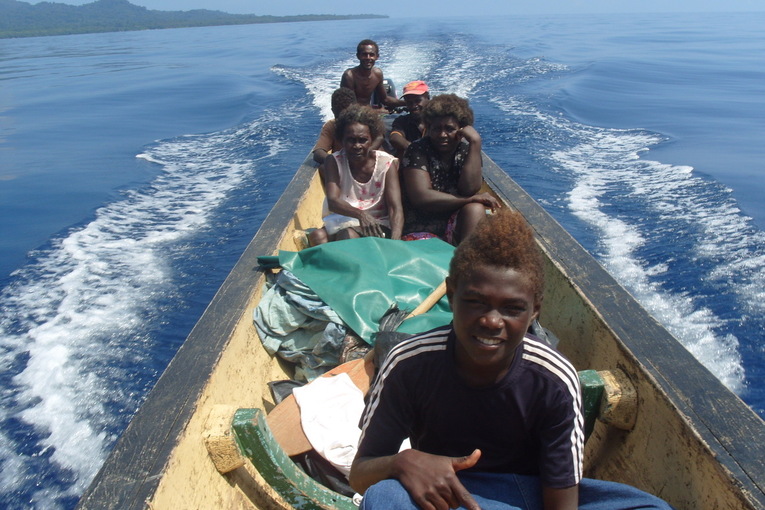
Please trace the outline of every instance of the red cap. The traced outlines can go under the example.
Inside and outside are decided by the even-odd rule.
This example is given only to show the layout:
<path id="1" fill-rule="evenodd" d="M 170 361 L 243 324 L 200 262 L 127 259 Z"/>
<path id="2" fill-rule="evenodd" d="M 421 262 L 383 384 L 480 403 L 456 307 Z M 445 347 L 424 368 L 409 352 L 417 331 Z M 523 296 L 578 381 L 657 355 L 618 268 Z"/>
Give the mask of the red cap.
<path id="1" fill-rule="evenodd" d="M 404 86 L 402 95 L 400 96 L 402 97 L 408 94 L 421 95 L 426 93 L 430 90 L 427 85 L 424 81 L 412 81 Z"/>

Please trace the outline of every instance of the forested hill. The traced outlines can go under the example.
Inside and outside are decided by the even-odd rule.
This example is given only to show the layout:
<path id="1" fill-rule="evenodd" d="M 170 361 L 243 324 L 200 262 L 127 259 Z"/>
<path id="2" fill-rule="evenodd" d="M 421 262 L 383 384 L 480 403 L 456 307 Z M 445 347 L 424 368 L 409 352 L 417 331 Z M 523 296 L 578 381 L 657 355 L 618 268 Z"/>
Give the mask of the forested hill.
<path id="1" fill-rule="evenodd" d="M 157 11 L 134 5 L 126 0 L 99 0 L 85 5 L 77 6 L 59 3 L 43 2 L 35 5 L 15 0 L 0 0 L 0 38 L 22 37 L 153 29 L 243 24 L 351 19 L 387 18 L 387 16 L 367 14 L 353 15 L 324 15 L 268 16 L 228 14 L 220 11 L 204 10 L 176 11 Z"/>

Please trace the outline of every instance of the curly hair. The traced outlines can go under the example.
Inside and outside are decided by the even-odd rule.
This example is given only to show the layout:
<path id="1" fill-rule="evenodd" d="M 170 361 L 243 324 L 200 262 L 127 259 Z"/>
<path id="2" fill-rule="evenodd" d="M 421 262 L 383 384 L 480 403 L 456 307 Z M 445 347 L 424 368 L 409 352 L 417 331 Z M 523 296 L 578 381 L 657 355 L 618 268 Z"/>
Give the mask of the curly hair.
<path id="1" fill-rule="evenodd" d="M 348 106 L 356 103 L 356 94 L 352 89 L 344 87 L 340 87 L 333 92 L 331 96 L 331 109 L 336 119 Z"/>
<path id="2" fill-rule="evenodd" d="M 354 123 L 365 125 L 369 128 L 370 134 L 373 140 L 384 133 L 385 128 L 379 112 L 367 106 L 354 104 L 344 110 L 337 119 L 336 124 L 336 136 L 338 140 L 342 140 L 347 126 Z"/>
<path id="3" fill-rule="evenodd" d="M 424 108 L 421 115 L 424 123 L 427 128 L 437 118 L 447 116 L 453 116 L 461 128 L 474 123 L 474 115 L 467 100 L 454 94 L 442 94 L 432 98 Z"/>
<path id="4" fill-rule="evenodd" d="M 459 279 L 469 277 L 475 268 L 481 266 L 490 266 L 515 270 L 527 276 L 536 303 L 541 305 L 544 289 L 544 272 L 542 256 L 530 226 L 519 212 L 503 208 L 479 222 L 475 230 L 459 244 L 450 263 L 449 276 L 456 286 Z"/>
<path id="5" fill-rule="evenodd" d="M 375 51 L 375 54 L 379 56 L 379 48 L 378 44 L 374 41 L 370 39 L 365 39 L 361 41 L 360 41 L 357 46 L 357 50 L 356 54 L 358 55 L 361 51 L 361 48 L 364 46 L 370 45 L 374 47 Z"/>

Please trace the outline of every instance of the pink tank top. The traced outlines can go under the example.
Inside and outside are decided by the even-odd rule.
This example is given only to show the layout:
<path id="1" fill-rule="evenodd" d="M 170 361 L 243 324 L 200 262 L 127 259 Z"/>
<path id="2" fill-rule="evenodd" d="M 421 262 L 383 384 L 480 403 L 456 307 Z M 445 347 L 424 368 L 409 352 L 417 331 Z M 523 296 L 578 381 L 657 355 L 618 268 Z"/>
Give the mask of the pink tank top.
<path id="1" fill-rule="evenodd" d="M 366 211 L 386 226 L 390 227 L 387 204 L 384 197 L 386 175 L 395 157 L 383 151 L 373 151 L 376 158 L 375 167 L 371 178 L 365 183 L 358 182 L 352 176 L 344 150 L 332 154 L 337 163 L 340 180 L 341 195 L 346 202 L 359 209 Z"/>

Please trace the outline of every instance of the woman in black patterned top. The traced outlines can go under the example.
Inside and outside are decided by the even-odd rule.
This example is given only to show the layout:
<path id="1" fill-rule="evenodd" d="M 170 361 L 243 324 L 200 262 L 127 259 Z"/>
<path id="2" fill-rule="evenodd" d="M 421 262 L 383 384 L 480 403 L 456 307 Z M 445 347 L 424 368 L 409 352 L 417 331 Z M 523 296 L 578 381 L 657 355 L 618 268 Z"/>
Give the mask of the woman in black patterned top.
<path id="1" fill-rule="evenodd" d="M 482 184 L 481 161 L 481 137 L 472 125 L 474 117 L 467 101 L 453 94 L 445 94 L 432 98 L 422 112 L 426 133 L 424 137 L 412 143 L 407 149 L 402 159 L 402 182 L 405 214 L 404 239 L 415 239 L 434 235 L 456 245 L 470 233 L 485 215 L 487 208 L 494 210 L 501 205 L 491 194 L 479 192 Z"/>

